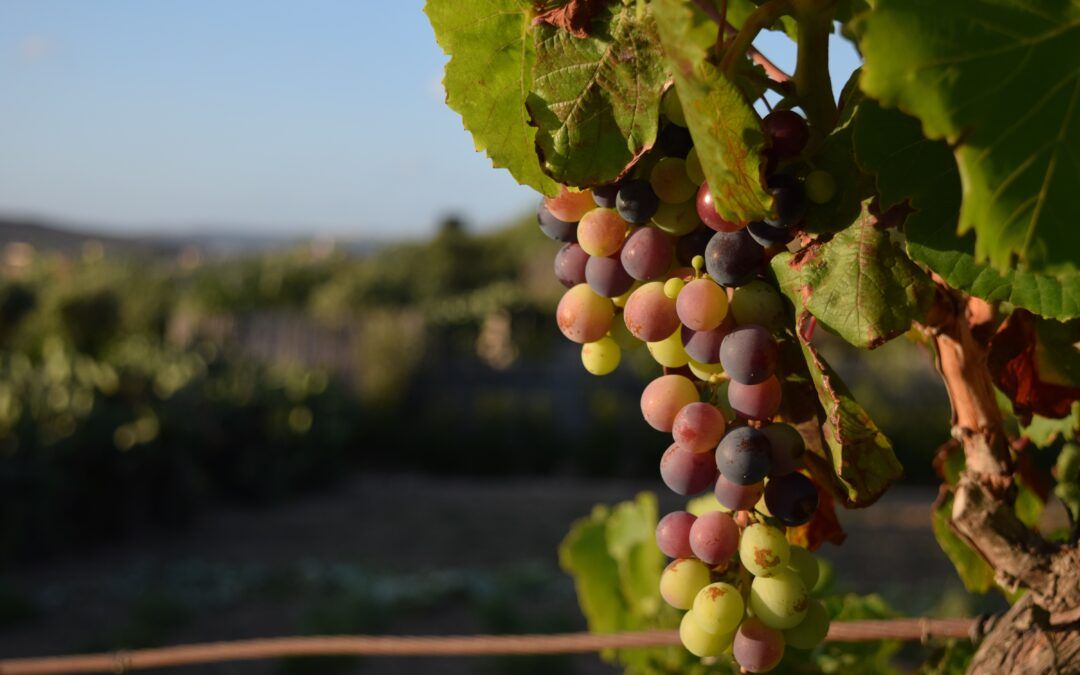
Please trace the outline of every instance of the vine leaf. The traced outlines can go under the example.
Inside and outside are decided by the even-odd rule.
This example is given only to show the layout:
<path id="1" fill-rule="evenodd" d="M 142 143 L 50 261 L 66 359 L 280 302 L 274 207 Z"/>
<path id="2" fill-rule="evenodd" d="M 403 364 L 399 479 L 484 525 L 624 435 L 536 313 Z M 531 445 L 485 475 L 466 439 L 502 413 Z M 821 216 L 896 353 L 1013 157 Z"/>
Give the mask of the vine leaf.
<path id="1" fill-rule="evenodd" d="M 1070 414 L 1074 403 L 1080 396 L 1080 326 L 1080 320 L 1063 323 L 1042 319 L 1022 310 L 1013 312 L 991 339 L 988 365 L 998 387 L 1012 402 L 1014 412 L 1023 423 L 1030 423 L 1032 413 L 1049 418 L 1063 418 Z"/>
<path id="2" fill-rule="evenodd" d="M 539 12 L 533 20 L 533 25 L 546 24 L 567 30 L 576 37 L 583 38 L 588 36 L 587 26 L 599 7 L 603 4 L 604 0 L 570 0 L 564 3 L 554 3 L 549 6 L 537 6 Z"/>
<path id="3" fill-rule="evenodd" d="M 655 141 L 659 118 L 660 95 L 668 76 L 654 22 L 648 13 L 639 13 L 634 3 L 622 2 L 601 7 L 588 25 L 587 37 L 577 37 L 568 31 L 546 24 L 537 26 L 534 31 L 536 58 L 531 92 L 525 102 L 529 116 L 536 129 L 536 148 L 545 172 L 556 181 L 580 187 L 588 187 L 609 183 L 620 177 Z"/>
<path id="4" fill-rule="evenodd" d="M 953 531 L 950 522 L 954 499 L 951 489 L 943 484 L 932 511 L 932 529 L 940 547 L 953 564 L 965 588 L 971 593 L 985 593 L 994 586 L 994 574 L 992 569 L 981 556 Z"/>
<path id="5" fill-rule="evenodd" d="M 428 0 L 425 9 L 440 47 L 451 57 L 445 68 L 444 83 L 447 104 L 461 115 L 465 128 L 472 134 L 476 150 L 486 152 L 495 167 L 507 169 L 517 181 L 550 196 L 558 193 L 559 185 L 543 173 L 537 159 L 535 149 L 536 128 L 531 127 L 525 107 L 525 100 L 532 84 L 532 74 L 535 57 L 528 21 L 529 3 L 522 0 Z"/>
<path id="6" fill-rule="evenodd" d="M 772 258 L 771 265 L 781 289 L 795 304 L 810 312 L 824 326 L 856 347 L 871 349 L 908 330 L 912 322 L 923 317 L 933 301 L 934 287 L 927 275 L 907 257 L 898 246 L 890 241 L 888 233 L 877 228 L 875 219 L 866 205 L 854 223 L 828 241 L 814 243 L 795 254 L 785 253 Z"/>
<path id="7" fill-rule="evenodd" d="M 1080 4 L 1063 0 L 957 0 L 942 3 L 935 0 L 880 0 L 862 22 L 859 46 L 864 56 L 862 87 L 866 94 L 888 106 L 896 106 L 920 119 L 926 137 L 946 140 L 953 148 L 963 182 L 959 232 L 976 231 L 975 256 L 1004 271 L 1012 266 L 1014 256 L 1031 271 L 1074 269 L 1080 242 L 1080 202 L 1074 193 L 1080 181 L 1080 27 Z M 1035 83 L 1051 83 L 1046 89 Z"/>
<path id="8" fill-rule="evenodd" d="M 703 170 L 714 196 L 718 212 L 728 220 L 744 222 L 761 219 L 769 214 L 773 201 L 761 186 L 762 157 L 764 138 L 757 115 L 734 83 L 721 73 L 710 56 L 709 46 L 696 39 L 701 25 L 708 20 L 700 10 L 683 0 L 656 0 L 650 5 L 655 16 L 664 50 L 671 65 L 676 87 Z"/>
<path id="9" fill-rule="evenodd" d="M 1066 270 L 1053 274 L 1016 270 L 1001 272 L 987 264 L 977 262 L 974 255 L 974 234 L 957 237 L 955 229 L 959 216 L 961 197 L 960 175 L 951 152 L 945 142 L 926 139 L 922 134 L 919 121 L 894 109 L 884 109 L 872 100 L 864 100 L 859 106 L 853 126 L 853 143 L 856 160 L 866 171 L 876 175 L 876 183 L 883 206 L 887 208 L 907 201 L 914 210 L 907 218 L 904 227 L 909 255 L 938 274 L 952 287 L 992 302 L 1004 301 L 1050 318 L 1065 319 L 1080 315 L 1080 273 Z"/>

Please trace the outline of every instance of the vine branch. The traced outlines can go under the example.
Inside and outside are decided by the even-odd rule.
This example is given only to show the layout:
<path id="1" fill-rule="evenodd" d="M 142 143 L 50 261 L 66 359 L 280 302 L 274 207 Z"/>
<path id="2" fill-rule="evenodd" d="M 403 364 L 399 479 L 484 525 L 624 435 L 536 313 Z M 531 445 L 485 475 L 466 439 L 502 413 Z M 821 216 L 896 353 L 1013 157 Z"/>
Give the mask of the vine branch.
<path id="1" fill-rule="evenodd" d="M 750 44 L 744 50 L 750 57 L 752 61 L 763 68 L 770 79 L 774 82 L 782 84 L 788 83 L 792 78 L 761 52 Z M 721 28 L 721 41 L 726 34 L 737 35 L 741 32 L 726 20 L 726 6 L 727 0 L 724 0 L 724 11 L 719 10 L 708 0 L 694 0 L 694 4 L 700 9 Z"/>

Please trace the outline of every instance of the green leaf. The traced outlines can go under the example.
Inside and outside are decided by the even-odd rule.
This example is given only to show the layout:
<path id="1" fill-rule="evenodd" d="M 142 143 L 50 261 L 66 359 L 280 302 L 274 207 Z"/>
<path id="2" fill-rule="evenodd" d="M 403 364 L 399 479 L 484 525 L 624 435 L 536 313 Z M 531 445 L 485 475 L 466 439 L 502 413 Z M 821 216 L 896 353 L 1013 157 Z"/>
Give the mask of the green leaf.
<path id="1" fill-rule="evenodd" d="M 624 620 L 626 608 L 619 587 L 619 573 L 617 561 L 607 551 L 606 522 L 610 512 L 607 507 L 599 505 L 594 508 L 590 517 L 577 520 L 559 547 L 559 558 L 561 567 L 574 578 L 578 600 L 591 632 L 600 633 L 615 632 L 625 627 Z"/>
<path id="2" fill-rule="evenodd" d="M 608 521 L 606 545 L 613 558 L 617 561 L 620 585 L 631 612 L 643 617 L 654 617 L 661 608 L 661 599 L 658 593 L 658 578 L 667 562 L 655 542 L 655 532 L 659 517 L 656 496 L 651 493 L 639 493 L 634 502 L 622 502 L 615 507 Z"/>
<path id="3" fill-rule="evenodd" d="M 734 83 L 721 73 L 711 58 L 708 47 L 693 39 L 697 26 L 708 19 L 693 4 L 679 0 L 657 0 L 650 5 L 655 16 L 664 50 L 671 65 L 676 87 L 695 146 L 719 213 L 728 220 L 744 222 L 762 219 L 770 213 L 772 199 L 762 188 L 760 180 L 764 138 L 757 115 Z"/>
<path id="4" fill-rule="evenodd" d="M 932 517 L 932 529 L 940 546 L 955 567 L 962 582 L 967 590 L 974 593 L 984 593 L 994 586 L 993 571 L 983 558 L 978 554 L 951 529 L 950 520 L 953 504 L 953 494 L 943 490 L 935 504 Z"/>
<path id="5" fill-rule="evenodd" d="M 964 188 L 959 231 L 976 231 L 976 260 L 988 260 L 1001 271 L 1011 268 L 1014 254 L 1030 271 L 1074 271 L 1080 244 L 1080 203 L 1075 194 L 1080 176 L 1080 4 L 1064 0 L 951 0 L 880 0 L 864 20 L 859 46 L 864 58 L 862 85 L 864 92 L 889 107 L 896 106 L 920 119 L 926 137 L 946 140 L 954 149 Z"/>
<path id="6" fill-rule="evenodd" d="M 985 263 L 976 262 L 974 254 L 974 234 L 956 235 L 961 199 L 960 175 L 951 152 L 944 141 L 932 141 L 923 137 L 919 121 L 894 109 L 883 109 L 873 101 L 865 100 L 859 106 L 854 123 L 853 143 L 856 160 L 867 171 L 876 175 L 876 183 L 884 209 L 907 201 L 914 210 L 907 218 L 904 227 L 909 255 L 941 276 L 950 286 L 992 302 L 1007 302 L 1050 318 L 1065 319 L 1080 315 L 1080 273 L 1066 270 L 1052 274 L 1018 270 L 1001 272 Z"/>
<path id="7" fill-rule="evenodd" d="M 451 57 L 446 66 L 443 83 L 447 93 L 447 104 L 462 116 L 465 128 L 472 134 L 476 149 L 487 153 L 495 167 L 507 169 L 518 182 L 551 196 L 558 194 L 559 186 L 543 173 L 537 160 L 535 147 L 536 129 L 530 125 L 524 102 L 532 84 L 532 73 L 535 56 L 529 29 L 529 3 L 522 0 L 428 0 L 425 9 L 440 47 Z"/>
<path id="8" fill-rule="evenodd" d="M 1058 419 L 1049 418 L 1038 415 L 1033 415 L 1030 424 L 1021 427 L 1021 433 L 1038 447 L 1043 448 L 1050 446 L 1060 437 L 1069 440 L 1076 439 L 1080 428 L 1080 401 L 1073 404 L 1069 414 L 1062 418 Z"/>
<path id="9" fill-rule="evenodd" d="M 891 664 L 892 659 L 902 646 L 901 642 L 894 640 L 880 640 L 856 643 L 827 642 L 812 655 L 822 673 L 842 673 L 846 675 L 899 675 L 900 671 Z M 848 594 L 840 596 L 833 596 L 822 599 L 833 621 L 879 620 L 895 618 L 899 615 L 881 596 L 874 594 L 862 596 Z"/>
<path id="10" fill-rule="evenodd" d="M 874 348 L 910 329 L 912 321 L 922 318 L 933 300 L 934 290 L 932 282 L 889 238 L 888 234 L 875 227 L 876 219 L 865 209 L 853 224 L 828 241 L 815 243 L 795 254 L 785 253 L 772 258 L 771 265 L 781 289 L 795 305 L 800 305 L 816 317 L 819 323 L 857 347 Z"/>
<path id="11" fill-rule="evenodd" d="M 536 57 L 532 88 L 525 105 L 536 128 L 536 147 L 546 173 L 559 182 L 582 187 L 594 186 L 611 182 L 621 176 L 655 141 L 659 119 L 660 94 L 668 77 L 654 22 L 648 13 L 639 13 L 634 3 L 607 4 L 591 21 L 587 38 L 578 38 L 564 30 L 545 24 L 534 29 Z"/>

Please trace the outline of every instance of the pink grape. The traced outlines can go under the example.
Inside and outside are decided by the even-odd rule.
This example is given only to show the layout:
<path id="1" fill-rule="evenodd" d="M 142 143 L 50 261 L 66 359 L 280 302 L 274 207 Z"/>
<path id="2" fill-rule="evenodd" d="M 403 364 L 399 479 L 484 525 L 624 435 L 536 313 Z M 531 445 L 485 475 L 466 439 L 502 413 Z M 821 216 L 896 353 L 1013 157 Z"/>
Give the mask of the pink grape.
<path id="1" fill-rule="evenodd" d="M 706 453 L 714 450 L 724 435 L 726 428 L 726 421 L 722 412 L 713 405 L 703 402 L 694 402 L 681 409 L 674 419 L 672 432 L 675 442 L 681 447 L 696 453 Z"/>
<path id="2" fill-rule="evenodd" d="M 700 400 L 698 391 L 692 381 L 683 375 L 669 374 L 656 378 L 645 387 L 641 399 L 641 408 L 643 416 L 648 424 L 659 431 L 668 432 L 672 430 L 676 414 L 687 405 Z"/>
<path id="3" fill-rule="evenodd" d="M 686 353 L 697 362 L 707 364 L 716 364 L 720 362 L 720 348 L 730 329 L 726 322 L 714 329 L 709 331 L 694 331 L 684 326 L 681 330 L 681 336 Z"/>
<path id="4" fill-rule="evenodd" d="M 556 318 L 559 328 L 569 340 L 582 344 L 596 341 L 605 336 L 610 327 L 614 316 L 614 307 L 611 301 L 596 294 L 585 284 L 579 284 L 568 290 L 559 302 L 556 312 Z"/>
<path id="5" fill-rule="evenodd" d="M 614 209 L 594 208 L 584 215 L 578 224 L 577 235 L 579 245 L 591 256 L 607 257 L 617 253 L 623 245 L 628 225 Z"/>
<path id="6" fill-rule="evenodd" d="M 718 565 L 730 559 L 739 548 L 739 529 L 730 515 L 721 511 L 712 511 L 701 515 L 693 524 L 690 530 L 690 544 L 695 557 L 709 565 Z"/>
<path id="7" fill-rule="evenodd" d="M 767 626 L 757 618 L 747 618 L 741 625 L 734 638 L 733 653 L 735 659 L 740 666 L 751 673 L 762 673 L 773 669 L 782 659 L 784 652 L 784 640 L 781 632 Z"/>
<path id="8" fill-rule="evenodd" d="M 626 303 L 624 310 L 624 319 L 626 326 L 632 335 L 645 342 L 655 342 L 665 339 L 674 333 L 680 325 L 676 309 L 676 302 L 664 293 L 664 283 L 657 281 L 644 284 L 632 293 Z"/>
<path id="9" fill-rule="evenodd" d="M 676 306 L 678 315 L 682 323 L 687 327 L 696 331 L 706 331 L 711 330 L 719 326 L 727 314 L 728 308 L 728 299 L 725 290 L 709 278 L 700 278 L 689 282 L 682 290 L 677 299 Z"/>
<path id="10" fill-rule="evenodd" d="M 748 485 L 740 485 L 731 481 L 722 474 L 717 479 L 714 492 L 718 502 L 723 506 L 734 511 L 748 511 L 753 509 L 764 493 L 764 481 Z"/>
<path id="11" fill-rule="evenodd" d="M 664 555 L 671 558 L 690 558 L 694 556 L 690 544 L 690 531 L 697 517 L 685 511 L 674 511 L 664 516 L 659 522 L 656 529 L 656 540 L 659 548 Z"/>
<path id="12" fill-rule="evenodd" d="M 759 384 L 746 385 L 732 380 L 729 385 L 728 392 L 728 400 L 731 406 L 738 416 L 755 420 L 769 420 L 778 413 L 781 401 L 782 391 L 781 382 L 773 375 Z"/>
<path id="13" fill-rule="evenodd" d="M 570 191 L 564 185 L 557 197 L 544 198 L 544 204 L 549 212 L 558 219 L 565 222 L 578 222 L 589 211 L 594 209 L 595 205 L 591 191 L 585 190 L 578 192 Z"/>
<path id="14" fill-rule="evenodd" d="M 722 232 L 732 232 L 743 228 L 746 224 L 729 222 L 717 212 L 712 194 L 707 181 L 701 184 L 696 197 L 696 205 L 699 218 L 711 229 Z"/>
<path id="15" fill-rule="evenodd" d="M 618 255 L 616 254 L 607 257 L 591 256 L 586 264 L 585 271 L 586 280 L 590 288 L 603 297 L 613 298 L 621 295 L 630 289 L 635 281 L 625 271 Z"/>
<path id="16" fill-rule="evenodd" d="M 567 243 L 557 253 L 554 260 L 554 267 L 555 275 L 559 282 L 567 288 L 571 288 L 577 284 L 586 283 L 585 269 L 590 257 L 577 243 Z"/>
<path id="17" fill-rule="evenodd" d="M 713 484 L 718 474 L 714 459 L 709 453 L 692 453 L 673 443 L 662 456 L 660 464 L 660 471 L 661 477 L 667 487 L 677 494 L 683 496 L 693 495 L 703 491 Z"/>
<path id="18" fill-rule="evenodd" d="M 670 267 L 673 257 L 673 244 L 668 236 L 655 227 L 640 227 L 630 235 L 622 249 L 621 261 L 628 274 L 636 280 L 649 281 L 660 278 Z"/>

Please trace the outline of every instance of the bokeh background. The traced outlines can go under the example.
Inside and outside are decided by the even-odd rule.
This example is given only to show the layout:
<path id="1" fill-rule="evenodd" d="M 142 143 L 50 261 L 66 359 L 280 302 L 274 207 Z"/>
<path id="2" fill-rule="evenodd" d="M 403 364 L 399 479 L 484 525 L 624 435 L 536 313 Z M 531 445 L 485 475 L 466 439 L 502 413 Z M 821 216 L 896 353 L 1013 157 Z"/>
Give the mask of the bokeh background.
<path id="1" fill-rule="evenodd" d="M 247 637 L 334 632 L 409 634 L 548 632 L 583 629 L 571 579 L 560 570 L 555 549 L 572 524 L 598 503 L 614 503 L 660 487 L 656 462 L 669 441 L 641 421 L 636 400 L 656 367 L 639 351 L 609 378 L 594 378 L 581 369 L 578 348 L 562 340 L 552 318 L 561 289 L 550 273 L 555 246 L 538 233 L 532 213 L 537 197 L 475 151 L 457 116 L 444 105 L 440 81 L 444 61 L 418 2 L 131 0 L 0 0 L 0 658 Z M 872 509 L 841 514 L 849 542 L 823 550 L 837 592 L 880 593 L 882 602 L 905 614 L 965 615 L 1000 605 L 1000 599 L 967 595 L 930 531 L 930 505 L 937 493 L 930 458 L 948 436 L 948 402 L 925 352 L 905 339 L 863 355 L 823 336 L 822 348 L 896 445 L 908 476 Z M 432 661 L 331 659 L 205 666 L 188 673 L 611 672 L 596 656 Z M 857 65 L 852 49 L 838 43 L 838 83 Z M 767 35 L 760 46 L 783 66 L 795 55 Z M 680 507 L 659 489 L 662 511 Z"/>

